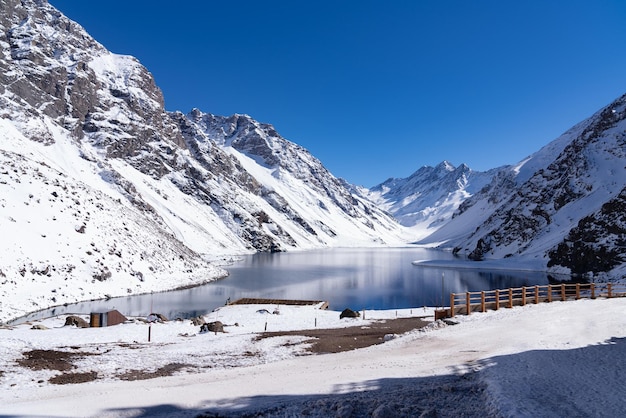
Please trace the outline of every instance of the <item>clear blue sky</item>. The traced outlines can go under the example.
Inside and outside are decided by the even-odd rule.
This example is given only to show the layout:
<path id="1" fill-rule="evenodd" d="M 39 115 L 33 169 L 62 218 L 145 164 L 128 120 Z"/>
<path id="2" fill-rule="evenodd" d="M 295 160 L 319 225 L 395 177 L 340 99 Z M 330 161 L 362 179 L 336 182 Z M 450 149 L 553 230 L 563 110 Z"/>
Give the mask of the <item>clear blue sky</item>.
<path id="1" fill-rule="evenodd" d="M 406 177 L 423 165 L 435 165 L 444 160 L 482 170 L 517 162 L 626 92 L 626 0 L 510 1 L 506 0 L 304 1 L 257 1 L 49 0 L 53 5 L 86 28 L 88 32 L 112 52 L 136 56 L 152 73 L 163 92 L 167 109 L 187 112 L 194 108 L 220 115 L 245 113 L 260 121 L 273 124 L 282 136 L 306 148 L 336 175 L 356 184 L 372 186 L 390 177 Z"/>

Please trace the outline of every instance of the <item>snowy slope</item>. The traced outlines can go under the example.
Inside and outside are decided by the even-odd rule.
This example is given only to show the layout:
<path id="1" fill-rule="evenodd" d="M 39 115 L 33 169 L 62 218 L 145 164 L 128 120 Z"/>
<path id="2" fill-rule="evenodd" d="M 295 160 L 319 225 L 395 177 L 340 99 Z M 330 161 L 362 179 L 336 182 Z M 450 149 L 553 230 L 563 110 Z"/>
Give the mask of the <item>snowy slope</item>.
<path id="1" fill-rule="evenodd" d="M 0 269 L 0 319 L 4 319 L 47 307 L 79 300 L 170 289 L 204 282 L 225 274 L 177 240 L 153 216 L 148 216 L 139 208 L 130 204 L 122 193 L 89 186 L 90 181 L 98 185 L 92 166 L 78 155 L 77 150 L 67 143 L 67 138 L 61 135 L 44 150 L 42 145 L 20 138 L 9 122 L 0 118 L 0 139 L 3 145 L 0 149 L 0 252 L 4 255 Z M 43 157 L 56 152 L 61 157 L 57 160 Z M 20 146 L 19 153 L 8 149 L 12 143 Z M 72 171 L 60 171 L 63 165 L 72 166 Z M 71 174 L 82 175 L 83 182 Z M 60 131 L 51 126 L 51 131 Z"/>

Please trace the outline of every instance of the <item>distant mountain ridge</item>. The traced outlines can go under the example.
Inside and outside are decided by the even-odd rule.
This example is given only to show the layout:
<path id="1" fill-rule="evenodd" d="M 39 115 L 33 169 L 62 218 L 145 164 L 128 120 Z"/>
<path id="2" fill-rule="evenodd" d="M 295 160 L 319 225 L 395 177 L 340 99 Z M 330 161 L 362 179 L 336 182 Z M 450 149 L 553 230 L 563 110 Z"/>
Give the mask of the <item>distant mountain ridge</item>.
<path id="1" fill-rule="evenodd" d="M 366 196 L 394 215 L 404 225 L 412 228 L 422 237 L 437 229 L 449 221 L 459 205 L 490 182 L 495 170 L 491 170 L 485 173 L 473 171 L 465 163 L 456 168 L 446 160 L 434 167 L 424 166 L 405 179 L 392 178 L 364 192 Z"/>

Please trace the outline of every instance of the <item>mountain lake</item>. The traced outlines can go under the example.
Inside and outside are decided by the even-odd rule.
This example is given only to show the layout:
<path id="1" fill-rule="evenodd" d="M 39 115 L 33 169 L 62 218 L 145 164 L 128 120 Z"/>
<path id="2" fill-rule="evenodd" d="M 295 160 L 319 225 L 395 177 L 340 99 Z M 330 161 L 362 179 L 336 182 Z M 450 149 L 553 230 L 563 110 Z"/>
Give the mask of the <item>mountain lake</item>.
<path id="1" fill-rule="evenodd" d="M 402 248 L 348 248 L 279 253 L 264 253 L 238 257 L 238 261 L 226 267 L 230 275 L 226 278 L 204 285 L 182 290 L 122 297 L 70 304 L 40 311 L 14 321 L 18 322 L 69 313 L 86 314 L 112 309 L 116 309 L 128 316 L 146 316 L 151 312 L 163 314 L 168 318 L 188 318 L 209 313 L 214 309 L 241 298 L 296 299 L 327 301 L 332 310 L 395 309 L 449 305 L 449 294 L 454 293 L 549 284 L 548 274 L 544 272 L 462 269 L 416 266 L 411 263 L 417 260 L 451 260 L 457 258 L 448 252 L 412 247 Z"/>

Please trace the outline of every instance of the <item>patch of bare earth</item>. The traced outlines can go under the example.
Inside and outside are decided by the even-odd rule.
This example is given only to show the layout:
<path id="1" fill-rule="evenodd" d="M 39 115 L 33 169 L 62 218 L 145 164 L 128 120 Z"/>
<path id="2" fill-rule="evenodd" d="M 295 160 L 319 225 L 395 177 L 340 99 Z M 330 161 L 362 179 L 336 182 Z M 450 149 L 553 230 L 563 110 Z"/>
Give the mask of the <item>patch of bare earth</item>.
<path id="1" fill-rule="evenodd" d="M 130 370 L 117 376 L 121 380 L 131 381 L 138 380 L 144 380 L 151 379 L 159 377 L 170 376 L 184 368 L 192 367 L 191 365 L 182 363 L 170 363 L 153 371 L 137 370 Z"/>
<path id="2" fill-rule="evenodd" d="M 53 350 L 45 350 L 37 349 L 21 353 L 25 357 L 22 359 L 18 359 L 17 362 L 20 366 L 34 370 L 48 370 L 67 371 L 75 368 L 72 361 L 83 356 L 83 353 L 76 353 Z"/>
<path id="3" fill-rule="evenodd" d="M 49 382 L 53 384 L 63 384 L 82 383 L 98 379 L 97 372 L 68 373 L 77 367 L 72 362 L 92 353 L 73 352 L 53 350 L 44 350 L 38 349 L 21 353 L 25 357 L 16 361 L 22 367 L 28 368 L 35 371 L 42 370 L 53 370 L 63 372 L 62 374 L 50 378 Z"/>
<path id="4" fill-rule="evenodd" d="M 258 340 L 266 338 L 281 336 L 302 336 L 309 337 L 312 339 L 303 342 L 310 344 L 306 351 L 317 354 L 328 353 L 334 353 L 362 348 L 381 343 L 385 341 L 385 335 L 400 335 L 416 329 L 421 329 L 430 322 L 417 318 L 396 318 L 398 319 L 385 320 L 374 322 L 367 325 L 344 328 L 303 330 L 296 331 L 276 332 L 267 332 L 260 334 L 257 338 Z"/>
<path id="5" fill-rule="evenodd" d="M 59 375 L 53 377 L 49 379 L 50 383 L 59 385 L 66 384 L 76 384 L 88 382 L 96 380 L 98 376 L 97 372 L 93 371 L 88 372 L 80 373 L 63 373 Z"/>

